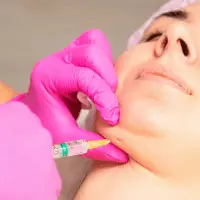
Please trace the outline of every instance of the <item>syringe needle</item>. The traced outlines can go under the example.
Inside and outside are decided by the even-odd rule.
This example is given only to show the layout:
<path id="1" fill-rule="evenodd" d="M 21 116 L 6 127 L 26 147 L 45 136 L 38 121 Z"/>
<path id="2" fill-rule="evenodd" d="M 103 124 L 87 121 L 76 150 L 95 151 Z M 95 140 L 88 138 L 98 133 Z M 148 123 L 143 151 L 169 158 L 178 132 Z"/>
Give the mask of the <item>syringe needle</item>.
<path id="1" fill-rule="evenodd" d="M 64 143 L 60 144 L 57 144 L 53 145 L 53 151 L 52 149 L 54 159 L 58 159 L 64 157 L 74 156 L 86 154 L 88 150 L 90 150 L 98 148 L 102 146 L 104 146 L 110 143 L 110 141 L 105 139 L 102 140 L 90 141 L 85 142 L 87 141 L 83 140 L 77 140 Z"/>
<path id="2" fill-rule="evenodd" d="M 89 141 L 87 143 L 90 150 L 101 147 L 102 146 L 104 146 L 110 143 L 110 141 L 105 139 L 101 140 L 91 141 Z"/>

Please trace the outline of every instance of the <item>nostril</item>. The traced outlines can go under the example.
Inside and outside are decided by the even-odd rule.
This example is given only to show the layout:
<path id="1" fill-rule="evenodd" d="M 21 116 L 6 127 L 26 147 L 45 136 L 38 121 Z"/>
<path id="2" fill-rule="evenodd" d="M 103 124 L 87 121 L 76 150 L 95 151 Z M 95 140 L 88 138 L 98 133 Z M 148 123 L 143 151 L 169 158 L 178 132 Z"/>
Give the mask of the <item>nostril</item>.
<path id="1" fill-rule="evenodd" d="M 163 49 L 165 49 L 168 43 L 168 38 L 166 37 L 165 36 L 162 42 L 161 47 Z"/>
<path id="2" fill-rule="evenodd" d="M 177 41 L 179 41 L 182 49 L 182 51 L 184 55 L 185 56 L 189 56 L 189 52 L 190 54 L 188 46 L 184 40 L 180 39 Z"/>

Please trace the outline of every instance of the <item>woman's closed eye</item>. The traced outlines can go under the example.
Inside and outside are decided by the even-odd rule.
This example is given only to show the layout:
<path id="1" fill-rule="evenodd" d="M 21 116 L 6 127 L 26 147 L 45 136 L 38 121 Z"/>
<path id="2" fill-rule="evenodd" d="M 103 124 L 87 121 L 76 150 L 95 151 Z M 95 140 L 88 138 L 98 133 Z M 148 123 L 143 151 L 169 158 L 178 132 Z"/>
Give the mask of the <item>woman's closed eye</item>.
<path id="1" fill-rule="evenodd" d="M 148 42 L 153 41 L 159 38 L 163 33 L 161 32 L 154 32 L 150 34 L 143 39 L 143 42 Z"/>

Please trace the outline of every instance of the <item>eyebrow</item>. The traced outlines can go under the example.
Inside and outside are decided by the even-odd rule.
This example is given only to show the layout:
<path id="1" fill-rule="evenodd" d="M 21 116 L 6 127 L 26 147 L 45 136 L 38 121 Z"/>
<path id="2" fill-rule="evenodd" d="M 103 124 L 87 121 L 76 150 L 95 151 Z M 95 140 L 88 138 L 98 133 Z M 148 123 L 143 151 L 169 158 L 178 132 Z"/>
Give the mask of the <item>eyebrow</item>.
<path id="1" fill-rule="evenodd" d="M 162 14 L 155 19 L 157 19 L 163 17 L 167 17 L 180 20 L 184 21 L 187 20 L 189 15 L 188 12 L 181 10 L 176 10 L 174 11 L 170 11 Z"/>

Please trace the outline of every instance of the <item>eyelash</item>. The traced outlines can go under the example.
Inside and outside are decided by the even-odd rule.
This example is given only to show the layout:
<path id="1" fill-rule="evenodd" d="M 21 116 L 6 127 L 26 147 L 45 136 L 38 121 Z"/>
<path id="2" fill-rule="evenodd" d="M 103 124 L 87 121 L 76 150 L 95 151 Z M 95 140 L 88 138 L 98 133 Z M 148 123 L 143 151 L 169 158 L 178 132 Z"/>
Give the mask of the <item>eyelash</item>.
<path id="1" fill-rule="evenodd" d="M 160 37 L 163 33 L 158 31 L 159 32 L 154 32 L 152 33 L 144 39 L 144 42 L 148 42 L 153 41 L 156 37 Z"/>

